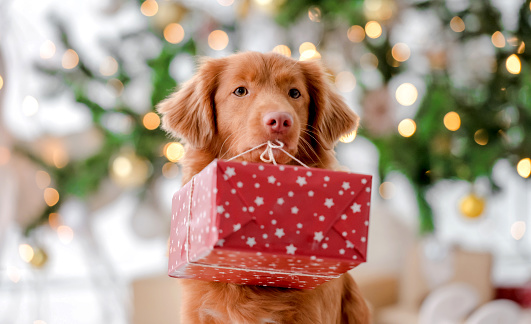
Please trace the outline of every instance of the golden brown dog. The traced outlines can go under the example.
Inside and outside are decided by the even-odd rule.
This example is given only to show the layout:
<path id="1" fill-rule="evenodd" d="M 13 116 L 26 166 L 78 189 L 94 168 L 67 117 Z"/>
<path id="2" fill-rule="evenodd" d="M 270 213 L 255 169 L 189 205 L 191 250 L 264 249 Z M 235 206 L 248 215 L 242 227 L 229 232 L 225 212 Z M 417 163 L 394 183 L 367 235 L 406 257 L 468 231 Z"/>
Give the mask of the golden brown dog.
<path id="1" fill-rule="evenodd" d="M 182 161 L 184 184 L 216 158 L 230 158 L 269 140 L 281 140 L 285 145 L 284 149 L 307 165 L 313 167 L 333 169 L 336 165 L 333 149 L 340 136 L 356 129 L 359 119 L 346 105 L 340 96 L 332 90 L 320 64 L 311 61 L 301 62 L 273 53 L 266 54 L 246 52 L 219 59 L 210 59 L 203 62 L 197 74 L 178 91 L 158 105 L 158 110 L 163 116 L 163 127 L 177 137 L 181 138 L 187 142 L 186 154 Z M 188 324 L 218 324 L 293 323 L 308 324 L 369 323 L 370 312 L 354 281 L 348 273 L 313 290 L 303 290 L 241 285 L 190 280 L 182 280 L 183 291 L 182 322 Z M 259 156 L 263 150 L 256 150 L 238 157 L 240 161 L 260 162 Z M 281 152 L 274 152 L 277 163 L 294 164 L 290 157 Z"/>

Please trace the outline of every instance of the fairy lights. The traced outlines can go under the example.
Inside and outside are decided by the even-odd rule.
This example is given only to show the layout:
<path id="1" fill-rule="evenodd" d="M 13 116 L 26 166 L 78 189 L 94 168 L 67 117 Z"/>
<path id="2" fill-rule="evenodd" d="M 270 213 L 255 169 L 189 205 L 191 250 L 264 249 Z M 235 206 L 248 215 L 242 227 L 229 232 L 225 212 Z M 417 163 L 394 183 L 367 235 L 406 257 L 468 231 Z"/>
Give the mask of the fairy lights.
<path id="1" fill-rule="evenodd" d="M 59 194 L 57 190 L 53 188 L 49 187 L 44 190 L 44 199 L 47 205 L 51 207 L 57 204 L 59 200 Z"/>
<path id="2" fill-rule="evenodd" d="M 416 101 L 418 97 L 418 92 L 416 88 L 413 84 L 409 83 L 402 83 L 397 89 L 395 93 L 395 97 L 398 103 L 404 106 L 409 106 L 413 105 Z"/>
<path id="3" fill-rule="evenodd" d="M 399 62 L 403 62 L 409 59 L 411 52 L 410 53 L 410 48 L 404 43 L 398 43 L 393 46 L 393 47 L 391 52 L 394 59 Z"/>
<path id="4" fill-rule="evenodd" d="M 510 231 L 511 235 L 515 240 L 519 240 L 522 239 L 526 231 L 526 223 L 523 221 L 517 221 L 512 224 Z"/>
<path id="5" fill-rule="evenodd" d="M 363 41 L 365 37 L 365 32 L 364 28 L 358 25 L 354 25 L 349 28 L 347 32 L 347 36 L 350 41 L 354 43 L 359 43 Z"/>
<path id="6" fill-rule="evenodd" d="M 57 234 L 60 242 L 66 245 L 67 244 L 68 244 L 73 240 L 74 234 L 73 230 L 69 226 L 63 225 L 62 225 L 57 228 Z"/>
<path id="7" fill-rule="evenodd" d="M 34 251 L 32 247 L 28 244 L 20 244 L 19 247 L 19 255 L 23 261 L 27 262 L 28 263 L 30 262 L 34 255 Z"/>
<path id="8" fill-rule="evenodd" d="M 524 178 L 529 178 L 529 177 L 531 174 L 531 159 L 529 158 L 524 158 L 520 160 L 517 165 L 517 171 L 520 176 Z"/>
<path id="9" fill-rule="evenodd" d="M 56 47 L 54 43 L 52 41 L 48 40 L 41 45 L 40 50 L 40 57 L 43 59 L 49 59 L 53 57 L 55 55 L 56 51 Z"/>
<path id="10" fill-rule="evenodd" d="M 446 114 L 443 120 L 443 122 L 446 128 L 451 131 L 456 131 L 460 128 L 461 122 L 461 121 L 460 117 L 458 113 L 452 111 Z"/>
<path id="11" fill-rule="evenodd" d="M 367 37 L 375 39 L 381 36 L 382 32 L 382 28 L 380 24 L 378 22 L 374 21 L 369 21 L 365 26 L 365 32 L 367 36 Z"/>
<path id="12" fill-rule="evenodd" d="M 342 136 L 339 140 L 340 142 L 345 143 L 351 143 L 356 138 L 357 132 L 355 130 L 351 132 Z"/>
<path id="13" fill-rule="evenodd" d="M 165 39 L 170 43 L 175 44 L 179 43 L 184 39 L 185 33 L 183 28 L 180 24 L 176 23 L 169 23 L 164 29 L 163 34 Z M 209 45 L 210 43 L 210 35 L 209 37 Z"/>
<path id="14" fill-rule="evenodd" d="M 488 144 L 489 139 L 487 131 L 484 129 L 480 129 L 476 131 L 474 135 L 474 139 L 477 144 L 483 146 Z"/>
<path id="15" fill-rule="evenodd" d="M 62 67 L 65 69 L 72 69 L 76 67 L 78 65 L 79 61 L 79 57 L 77 53 L 72 49 L 68 49 L 63 55 L 62 60 Z"/>
<path id="16" fill-rule="evenodd" d="M 274 47 L 272 51 L 276 53 L 278 53 L 287 57 L 291 57 L 291 51 L 289 47 L 285 45 L 278 45 Z"/>
<path id="17" fill-rule="evenodd" d="M 113 75 L 117 72 L 119 67 L 118 63 L 115 58 L 109 56 L 104 59 L 99 68 L 100 73 L 105 76 L 111 76 Z"/>
<path id="18" fill-rule="evenodd" d="M 338 73 L 336 77 L 335 78 L 335 84 L 339 91 L 344 92 L 352 92 L 354 89 L 356 85 L 356 79 L 354 75 L 349 71 L 343 71 L 339 73 Z"/>
<path id="19" fill-rule="evenodd" d="M 493 45 L 498 48 L 502 48 L 505 47 L 506 43 L 505 37 L 504 36 L 500 31 L 495 31 L 491 37 L 491 40 Z"/>
<path id="20" fill-rule="evenodd" d="M 147 0 L 143 2 L 140 9 L 142 14 L 148 17 L 150 17 L 156 15 L 158 11 L 158 4 L 156 1 L 152 0 Z"/>
<path id="21" fill-rule="evenodd" d="M 45 171 L 41 170 L 39 170 L 36 172 L 35 179 L 37 185 L 40 189 L 44 189 L 48 187 L 51 183 L 51 178 L 49 174 Z"/>
<path id="22" fill-rule="evenodd" d="M 182 144 L 177 142 L 172 142 L 167 144 L 164 148 L 164 154 L 169 161 L 173 162 L 177 162 L 183 157 L 185 152 L 184 148 Z"/>
<path id="23" fill-rule="evenodd" d="M 465 29 L 465 24 L 463 20 L 460 17 L 456 16 L 452 18 L 450 22 L 450 28 L 455 32 L 463 32 Z"/>
<path id="24" fill-rule="evenodd" d="M 209 34 L 208 39 L 208 43 L 211 48 L 218 51 L 225 49 L 228 46 L 229 40 L 227 33 L 221 30 L 214 30 Z"/>
<path id="25" fill-rule="evenodd" d="M 39 106 L 37 99 L 31 96 L 26 96 L 23 101 L 22 104 L 22 111 L 25 116 L 29 117 L 34 115 L 38 112 Z"/>
<path id="26" fill-rule="evenodd" d="M 416 124 L 413 120 L 408 118 L 401 121 L 398 126 L 398 131 L 401 136 L 406 137 L 411 137 L 416 131 Z"/>
<path id="27" fill-rule="evenodd" d="M 160 118 L 157 114 L 153 112 L 148 112 L 150 113 L 145 114 L 143 118 L 143 124 L 146 129 L 150 130 L 154 130 L 158 128 L 160 124 Z"/>
<path id="28" fill-rule="evenodd" d="M 516 54 L 513 54 L 509 56 L 506 61 L 506 67 L 509 73 L 514 74 L 519 74 L 521 71 L 521 62 L 519 58 Z"/>

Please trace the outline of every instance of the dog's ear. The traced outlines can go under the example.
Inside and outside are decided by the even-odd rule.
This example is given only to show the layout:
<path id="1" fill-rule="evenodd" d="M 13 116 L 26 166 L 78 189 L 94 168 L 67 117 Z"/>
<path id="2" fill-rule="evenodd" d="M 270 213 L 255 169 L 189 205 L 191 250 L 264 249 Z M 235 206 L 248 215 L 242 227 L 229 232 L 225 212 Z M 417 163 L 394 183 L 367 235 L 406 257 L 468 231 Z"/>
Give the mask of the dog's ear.
<path id="1" fill-rule="evenodd" d="M 321 64 L 315 61 L 300 61 L 302 70 L 306 78 L 307 88 L 310 95 L 310 118 L 309 123 L 313 128 L 309 130 L 314 134 L 318 145 L 322 145 L 326 149 L 332 149 L 341 136 L 349 133 L 357 129 L 359 121 L 359 117 L 348 107 L 341 96 L 333 89 Z"/>
<path id="2" fill-rule="evenodd" d="M 224 63 L 223 59 L 208 59 L 202 60 L 198 71 L 190 80 L 183 84 L 180 90 L 174 93 L 157 105 L 157 111 L 163 116 L 162 121 L 162 128 L 169 132 L 174 136 L 183 139 L 194 148 L 204 148 L 210 144 L 216 131 L 214 95 L 218 84 L 219 76 L 223 70 Z"/>

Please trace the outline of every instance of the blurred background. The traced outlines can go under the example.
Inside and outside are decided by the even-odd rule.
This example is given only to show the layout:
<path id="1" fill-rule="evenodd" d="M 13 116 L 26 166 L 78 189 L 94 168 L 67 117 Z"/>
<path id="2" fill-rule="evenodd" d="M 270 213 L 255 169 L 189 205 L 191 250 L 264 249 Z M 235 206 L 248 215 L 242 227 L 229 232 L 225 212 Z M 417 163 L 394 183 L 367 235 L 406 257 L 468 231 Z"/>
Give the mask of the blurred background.
<path id="1" fill-rule="evenodd" d="M 530 0 L 359 0 L 353 1 L 289 0 L 76 0 L 3 0 L 0 4 L 0 323 L 42 324 L 83 323 L 179 323 L 179 290 L 176 280 L 167 278 L 166 244 L 170 223 L 171 197 L 180 187 L 179 160 L 184 152 L 183 146 L 160 130 L 160 119 L 153 106 L 193 75 L 199 56 L 220 57 L 239 51 L 277 52 L 298 60 L 321 60 L 330 75 L 330 80 L 361 119 L 360 131 L 343 136 L 337 148 L 339 162 L 352 171 L 374 175 L 368 262 L 351 271 L 375 312 L 375 323 L 509 323 L 531 323 L 531 237 L 526 228 L 531 219 L 531 95 L 531 10 Z"/>

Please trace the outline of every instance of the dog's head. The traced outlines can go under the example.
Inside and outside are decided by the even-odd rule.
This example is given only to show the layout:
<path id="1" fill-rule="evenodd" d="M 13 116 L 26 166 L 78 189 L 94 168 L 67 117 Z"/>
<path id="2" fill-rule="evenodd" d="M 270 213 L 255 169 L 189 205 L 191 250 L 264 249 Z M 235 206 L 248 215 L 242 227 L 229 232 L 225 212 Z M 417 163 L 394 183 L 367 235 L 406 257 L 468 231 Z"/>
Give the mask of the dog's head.
<path id="1" fill-rule="evenodd" d="M 213 158 L 220 157 L 229 158 L 268 141 L 281 140 L 288 152 L 311 165 L 318 166 L 321 154 L 332 149 L 340 136 L 356 129 L 358 122 L 358 117 L 343 101 L 341 97 L 332 89 L 320 64 L 314 61 L 300 62 L 275 53 L 264 54 L 253 52 L 246 52 L 219 59 L 209 59 L 203 61 L 196 75 L 178 91 L 158 105 L 158 110 L 163 116 L 163 128 L 186 141 L 191 149 L 209 152 Z M 262 150 L 248 153 L 242 156 L 242 160 L 258 162 Z M 280 152 L 275 152 L 275 159 L 280 163 L 289 163 L 291 158 Z"/>

